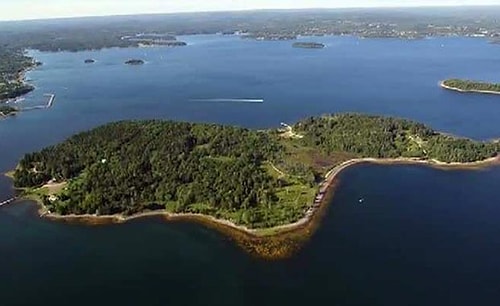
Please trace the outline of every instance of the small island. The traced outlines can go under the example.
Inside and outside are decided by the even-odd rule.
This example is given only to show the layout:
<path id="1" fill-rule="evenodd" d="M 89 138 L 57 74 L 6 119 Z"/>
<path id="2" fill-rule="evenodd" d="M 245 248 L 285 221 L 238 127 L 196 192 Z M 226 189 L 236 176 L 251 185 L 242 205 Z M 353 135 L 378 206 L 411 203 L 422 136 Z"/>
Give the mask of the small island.
<path id="1" fill-rule="evenodd" d="M 496 162 L 500 146 L 499 142 L 481 142 L 441 134 L 422 124 L 403 119 L 347 113 L 307 118 L 293 125 L 282 123 L 281 128 L 261 131 L 221 125 L 153 120 L 147 121 L 124 121 L 108 124 L 76 135 L 61 143 L 24 156 L 13 173 L 14 183 L 24 197 L 36 200 L 42 207 L 40 213 L 47 218 L 70 222 L 82 222 L 92 224 L 122 222 L 136 218 L 158 215 L 168 220 L 186 220 L 198 222 L 227 234 L 252 254 L 271 259 L 287 257 L 297 250 L 312 234 L 319 223 L 336 185 L 338 174 L 349 167 L 361 163 L 417 163 L 440 167 L 483 167 Z"/>
<path id="2" fill-rule="evenodd" d="M 95 59 L 88 59 L 84 60 L 84 63 L 87 64 L 95 63 Z"/>
<path id="3" fill-rule="evenodd" d="M 139 43 L 139 47 L 178 47 L 187 46 L 187 43 L 182 41 L 177 41 L 155 40 L 153 41 L 144 41 Z"/>
<path id="4" fill-rule="evenodd" d="M 321 49 L 325 47 L 325 45 L 321 43 L 311 42 L 296 42 L 291 45 L 295 48 L 296 48 L 315 49 Z"/>
<path id="5" fill-rule="evenodd" d="M 176 37 L 170 34 L 166 33 L 141 33 L 131 36 L 124 36 L 120 39 L 123 41 L 127 41 L 134 44 L 137 44 L 138 47 L 178 47 L 187 46 L 187 43 L 182 41 L 178 41 Z"/>
<path id="6" fill-rule="evenodd" d="M 145 62 L 143 60 L 139 59 L 130 59 L 125 62 L 125 64 L 130 65 L 143 65 Z"/>
<path id="7" fill-rule="evenodd" d="M 455 79 L 449 79 L 441 82 L 440 85 L 441 87 L 446 89 L 464 93 L 473 93 L 494 94 L 500 94 L 500 83 L 492 83 L 476 81 L 469 80 Z"/>

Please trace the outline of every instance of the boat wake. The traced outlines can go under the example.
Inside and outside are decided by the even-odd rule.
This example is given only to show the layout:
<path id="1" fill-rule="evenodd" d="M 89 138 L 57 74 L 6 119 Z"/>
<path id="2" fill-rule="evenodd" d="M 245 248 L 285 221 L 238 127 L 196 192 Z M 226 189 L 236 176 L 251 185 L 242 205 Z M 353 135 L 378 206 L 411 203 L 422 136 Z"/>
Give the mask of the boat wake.
<path id="1" fill-rule="evenodd" d="M 227 98 L 212 98 L 210 99 L 190 99 L 191 102 L 204 102 L 223 103 L 263 103 L 265 99 L 247 99 Z"/>

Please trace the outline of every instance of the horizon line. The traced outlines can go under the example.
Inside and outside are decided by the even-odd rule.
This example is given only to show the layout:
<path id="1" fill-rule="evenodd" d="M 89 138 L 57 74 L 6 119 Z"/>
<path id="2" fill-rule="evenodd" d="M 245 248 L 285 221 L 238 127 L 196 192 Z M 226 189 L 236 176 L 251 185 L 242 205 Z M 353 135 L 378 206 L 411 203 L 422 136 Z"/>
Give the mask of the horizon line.
<path id="1" fill-rule="evenodd" d="M 337 10 L 343 10 L 390 9 L 410 9 L 441 8 L 469 8 L 474 7 L 478 8 L 495 7 L 500 7 L 500 4 L 464 4 L 460 5 L 452 4 L 441 4 L 437 5 L 413 5 L 401 6 L 397 5 L 377 6 L 365 6 L 325 7 L 284 8 L 268 8 L 220 10 L 183 11 L 169 12 L 153 12 L 131 13 L 103 14 L 96 15 L 56 16 L 52 17 L 30 18 L 32 17 L 17 19 L 0 19 L 0 22 L 20 22 L 39 21 L 62 20 L 77 19 L 114 17 L 141 16 L 179 15 L 199 14 L 210 13 L 231 13 L 254 12 L 279 11 L 287 11 L 328 10 L 332 11 Z"/>

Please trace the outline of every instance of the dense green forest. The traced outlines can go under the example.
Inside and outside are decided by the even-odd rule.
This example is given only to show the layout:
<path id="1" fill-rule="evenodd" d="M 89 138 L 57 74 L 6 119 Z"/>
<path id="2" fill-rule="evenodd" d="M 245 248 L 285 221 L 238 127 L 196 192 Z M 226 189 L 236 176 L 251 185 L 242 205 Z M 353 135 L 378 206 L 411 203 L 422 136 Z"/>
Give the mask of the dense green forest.
<path id="1" fill-rule="evenodd" d="M 443 85 L 458 89 L 465 91 L 486 91 L 499 92 L 500 94 L 500 84 L 496 83 L 491 83 L 475 81 L 467 80 L 454 79 L 451 79 L 443 81 Z"/>
<path id="2" fill-rule="evenodd" d="M 348 152 L 358 157 L 392 158 L 399 157 L 413 157 L 438 160 L 444 162 L 471 162 L 486 159 L 495 156 L 500 150 L 500 144 L 489 142 L 489 143 L 457 138 L 440 134 L 422 124 L 407 120 L 389 117 L 371 116 L 356 114 L 343 114 L 309 118 L 298 123 L 295 127 L 296 131 L 307 135 L 302 140 L 305 145 L 319 148 L 327 153 Z"/>
<path id="3" fill-rule="evenodd" d="M 9 99 L 15 98 L 25 94 L 33 90 L 32 86 L 24 83 L 21 79 L 21 73 L 26 69 L 34 65 L 32 59 L 26 56 L 21 52 L 0 48 L 0 102 Z"/>
<path id="4" fill-rule="evenodd" d="M 59 144 L 24 156 L 14 174 L 16 187 L 27 188 L 40 186 L 49 181 L 68 182 L 66 188 L 58 194 L 57 200 L 44 197 L 43 201 L 49 209 L 60 214 L 132 214 L 148 210 L 166 209 L 172 212 L 195 212 L 231 220 L 239 224 L 260 228 L 289 223 L 298 220 L 313 200 L 323 171 L 314 164 L 322 156 L 331 162 L 323 170 L 329 169 L 342 160 L 333 161 L 337 155 L 345 158 L 364 157 L 408 157 L 431 158 L 449 162 L 464 162 L 482 160 L 496 155 L 500 148 L 499 144 L 478 142 L 444 136 L 421 124 L 407 120 L 355 114 L 343 114 L 310 118 L 297 123 L 292 129 L 303 137 L 288 138 L 276 131 L 255 131 L 241 128 L 208 124 L 181 123 L 168 121 L 127 121 L 108 124 L 74 136 Z"/>
<path id="5" fill-rule="evenodd" d="M 274 158 L 280 151 L 280 145 L 266 133 L 237 128 L 213 125 L 150 121 L 113 123 L 73 137 L 67 141 L 36 153 L 26 155 L 20 163 L 15 175 L 15 186 L 22 187 L 40 185 L 53 178 L 60 181 L 71 180 L 67 190 L 56 203 L 50 205 L 51 209 L 61 214 L 80 214 L 89 213 L 112 214 L 117 213 L 132 214 L 148 209 L 168 209 L 175 212 L 197 212 L 233 219 L 240 223 L 265 226 L 281 220 L 271 220 L 266 215 L 271 206 L 277 203 L 274 190 L 280 183 L 266 172 L 263 163 Z"/>

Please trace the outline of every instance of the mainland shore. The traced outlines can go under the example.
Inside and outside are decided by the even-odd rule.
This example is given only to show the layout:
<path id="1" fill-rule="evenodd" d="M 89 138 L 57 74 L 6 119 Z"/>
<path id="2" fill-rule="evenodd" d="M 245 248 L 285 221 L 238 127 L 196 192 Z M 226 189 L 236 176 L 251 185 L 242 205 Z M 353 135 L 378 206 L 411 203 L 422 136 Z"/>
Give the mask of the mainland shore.
<path id="1" fill-rule="evenodd" d="M 101 225 L 123 223 L 133 220 L 150 217 L 162 217 L 167 221 L 185 221 L 198 223 L 217 230 L 230 238 L 250 253 L 259 257 L 272 260 L 289 257 L 305 243 L 318 227 L 332 197 L 333 197 L 338 177 L 343 171 L 355 165 L 367 163 L 384 165 L 413 164 L 428 166 L 440 169 L 481 169 L 500 164 L 500 155 L 486 160 L 468 163 L 447 163 L 434 160 L 424 160 L 416 158 L 389 158 L 385 159 L 375 158 L 361 158 L 348 160 L 336 166 L 325 175 L 324 181 L 319 186 L 325 191 L 321 198 L 310 207 L 304 217 L 293 223 L 262 229 L 254 229 L 239 225 L 229 220 L 218 219 L 212 216 L 193 213 L 173 213 L 165 211 L 152 211 L 126 216 L 120 214 L 114 215 L 61 215 L 49 212 L 40 201 L 28 197 L 28 199 L 36 201 L 39 206 L 38 212 L 41 217 L 56 221 L 92 225 Z"/>
<path id="2" fill-rule="evenodd" d="M 466 90 L 450 86 L 444 84 L 445 81 L 442 81 L 439 83 L 440 87 L 441 87 L 445 89 L 462 93 L 474 93 L 487 94 L 500 95 L 500 92 L 496 91 L 481 90 L 469 89 L 471 90 Z"/>

